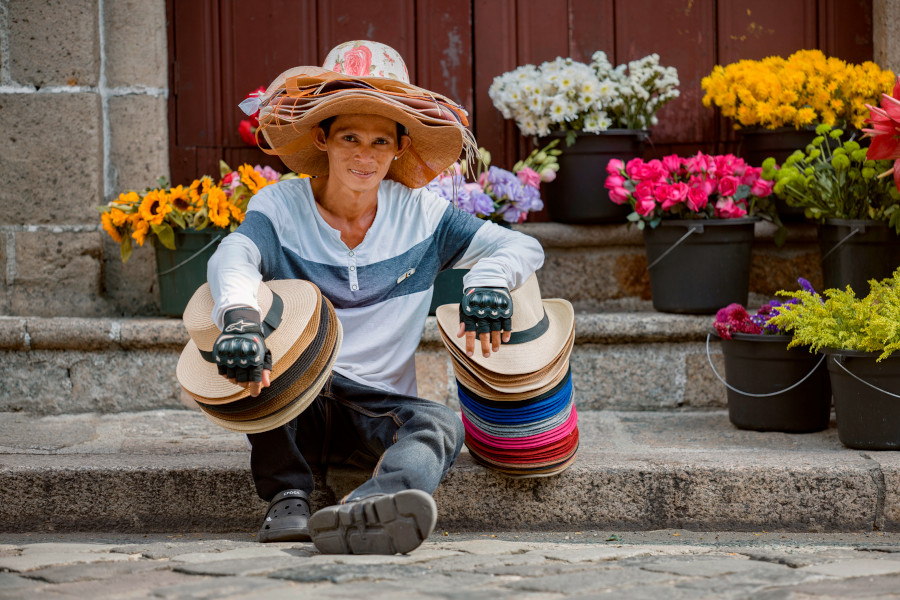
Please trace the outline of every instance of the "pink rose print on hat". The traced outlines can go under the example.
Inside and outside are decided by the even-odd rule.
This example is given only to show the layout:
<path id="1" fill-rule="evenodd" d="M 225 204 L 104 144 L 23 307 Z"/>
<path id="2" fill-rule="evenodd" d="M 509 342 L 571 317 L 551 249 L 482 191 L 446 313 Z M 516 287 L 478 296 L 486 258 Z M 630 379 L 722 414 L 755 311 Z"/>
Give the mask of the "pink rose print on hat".
<path id="1" fill-rule="evenodd" d="M 370 49 L 366 45 L 361 45 L 351 50 L 345 52 L 343 59 L 344 73 L 353 76 L 369 76 L 372 59 L 372 54 Z"/>

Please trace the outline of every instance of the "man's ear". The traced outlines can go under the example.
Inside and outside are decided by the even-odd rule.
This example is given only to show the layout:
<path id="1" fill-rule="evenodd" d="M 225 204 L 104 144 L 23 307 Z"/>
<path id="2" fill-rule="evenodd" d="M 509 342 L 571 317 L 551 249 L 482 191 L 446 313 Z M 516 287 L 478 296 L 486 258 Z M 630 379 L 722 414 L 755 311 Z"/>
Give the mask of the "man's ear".
<path id="1" fill-rule="evenodd" d="M 398 150 L 396 154 L 397 158 L 398 157 L 402 156 L 405 152 L 411 145 L 411 139 L 409 135 L 404 134 L 401 137 L 398 144 Z"/>
<path id="2" fill-rule="evenodd" d="M 312 130 L 313 141 L 314 145 L 321 151 L 327 151 L 327 145 L 326 138 L 324 130 L 321 127 L 317 126 Z"/>

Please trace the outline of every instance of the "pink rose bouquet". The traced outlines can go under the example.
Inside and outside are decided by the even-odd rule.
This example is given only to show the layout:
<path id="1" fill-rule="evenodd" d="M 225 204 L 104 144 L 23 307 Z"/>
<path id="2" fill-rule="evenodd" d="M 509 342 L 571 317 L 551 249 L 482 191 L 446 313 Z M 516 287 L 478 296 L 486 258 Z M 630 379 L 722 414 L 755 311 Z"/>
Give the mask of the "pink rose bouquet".
<path id="1" fill-rule="evenodd" d="M 771 196 L 774 183 L 761 179 L 761 168 L 748 166 L 743 160 L 732 155 L 708 155 L 700 153 L 687 158 L 674 155 L 647 161 L 637 158 L 624 162 L 615 158 L 608 163 L 605 186 L 609 191 L 610 200 L 618 204 L 630 204 L 634 211 L 627 218 L 641 229 L 647 226 L 654 228 L 664 219 L 731 219 L 752 216 L 758 216 L 774 222 L 781 227 Z"/>

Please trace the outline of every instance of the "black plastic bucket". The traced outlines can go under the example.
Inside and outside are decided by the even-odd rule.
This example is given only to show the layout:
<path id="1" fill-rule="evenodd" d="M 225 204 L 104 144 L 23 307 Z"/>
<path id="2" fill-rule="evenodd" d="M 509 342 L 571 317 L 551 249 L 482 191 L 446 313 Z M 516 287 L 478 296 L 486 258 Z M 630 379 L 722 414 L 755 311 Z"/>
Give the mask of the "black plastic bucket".
<path id="1" fill-rule="evenodd" d="M 655 310 L 663 312 L 697 314 L 713 314 L 720 308 L 732 303 L 747 304 L 751 253 L 754 236 L 754 225 L 758 218 L 740 218 L 742 219 L 686 220 L 663 221 L 655 229 L 645 228 L 644 233 L 653 306 Z"/>
<path id="2" fill-rule="evenodd" d="M 900 265 L 900 237 L 885 221 L 829 219 L 823 224 L 819 225 L 818 238 L 822 259 L 822 266 L 825 288 L 844 288 L 849 284 L 858 297 L 863 297 L 870 292 L 868 281 L 872 279 L 880 280 L 891 276 Z"/>
<path id="3" fill-rule="evenodd" d="M 720 340 L 725 366 L 729 420 L 739 429 L 801 433 L 820 431 L 828 427 L 831 413 L 831 392 L 828 371 L 822 354 L 811 354 L 807 348 L 786 348 L 792 337 L 787 335 L 758 335 L 735 333 L 732 340 Z M 721 339 L 713 333 L 713 339 Z"/>
<path id="4" fill-rule="evenodd" d="M 844 445 L 851 448 L 873 450 L 900 450 L 900 355 L 893 355 L 880 362 L 875 362 L 880 353 L 826 349 L 828 367 L 833 391 L 839 438 Z"/>
<path id="5" fill-rule="evenodd" d="M 628 204 L 618 205 L 609 200 L 608 190 L 604 186 L 607 174 L 606 168 L 610 159 L 620 159 L 625 162 L 643 155 L 644 144 L 648 137 L 648 131 L 619 129 L 596 133 L 579 133 L 573 146 L 566 146 L 565 133 L 555 133 L 540 140 L 542 146 L 557 138 L 562 139 L 557 148 L 563 151 L 558 158 L 560 168 L 554 181 L 542 184 L 542 192 L 548 215 L 552 221 L 575 224 L 624 223 L 627 216 L 632 210 Z"/>
<path id="6" fill-rule="evenodd" d="M 428 315 L 434 316 L 437 307 L 445 304 L 458 303 L 461 301 L 463 292 L 463 279 L 470 269 L 447 269 L 439 273 L 435 280 L 431 304 Z"/>
<path id="7" fill-rule="evenodd" d="M 217 248 L 219 241 L 227 235 L 227 231 L 206 229 L 201 231 L 191 230 L 175 230 L 175 251 L 162 246 L 154 237 L 159 287 L 161 312 L 168 316 L 181 317 L 188 302 L 196 290 L 207 281 L 206 271 L 208 261 Z"/>

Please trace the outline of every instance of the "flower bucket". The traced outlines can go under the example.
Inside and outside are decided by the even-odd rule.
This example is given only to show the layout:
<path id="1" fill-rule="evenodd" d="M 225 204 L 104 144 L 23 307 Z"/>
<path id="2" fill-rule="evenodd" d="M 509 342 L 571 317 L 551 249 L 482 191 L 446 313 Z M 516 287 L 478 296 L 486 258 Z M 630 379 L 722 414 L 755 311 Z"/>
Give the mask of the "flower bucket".
<path id="1" fill-rule="evenodd" d="M 556 222 L 577 224 L 622 223 L 631 211 L 630 207 L 613 203 L 609 198 L 608 190 L 604 187 L 607 163 L 615 158 L 625 161 L 642 156 L 644 144 L 648 138 L 648 132 L 643 130 L 612 129 L 601 133 L 579 133 L 573 146 L 566 146 L 564 141 L 557 147 L 563 151 L 558 160 L 560 168 L 554 181 L 543 184 L 543 193 L 548 214 L 551 220 Z M 543 146 L 556 138 L 565 138 L 566 133 L 557 132 L 539 141 Z"/>
<path id="2" fill-rule="evenodd" d="M 698 314 L 715 314 L 720 307 L 735 303 L 746 305 L 748 296 L 751 250 L 754 237 L 754 224 L 760 219 L 752 217 L 748 218 L 705 220 L 664 220 L 654 229 L 647 227 L 643 230 L 647 256 L 653 306 L 655 310 L 662 312 Z"/>
<path id="3" fill-rule="evenodd" d="M 900 355 L 893 355 L 880 362 L 875 362 L 880 353 L 826 349 L 827 363 L 833 391 L 839 438 L 844 445 L 851 448 L 873 450 L 900 450 Z"/>
<path id="4" fill-rule="evenodd" d="M 861 297 L 869 293 L 868 280 L 888 278 L 900 265 L 900 238 L 885 221 L 833 219 L 828 219 L 818 227 L 818 238 L 822 259 L 822 266 L 825 288 L 844 288 L 849 284 L 856 294 Z"/>
<path id="5" fill-rule="evenodd" d="M 228 232 L 224 230 L 205 229 L 200 231 L 192 230 L 175 230 L 175 251 L 162 246 L 154 237 L 154 241 L 157 263 L 157 274 L 159 285 L 161 312 L 166 316 L 181 317 L 188 302 L 195 291 L 206 282 L 207 262 L 215 251 L 219 242 Z"/>
<path id="6" fill-rule="evenodd" d="M 428 315 L 434 316 L 437 307 L 446 304 L 455 304 L 461 301 L 463 290 L 463 278 L 469 271 L 469 269 L 448 269 L 439 273 L 436 278 L 434 284 L 434 289 L 430 308 Z"/>
<path id="7" fill-rule="evenodd" d="M 729 419 L 739 429 L 801 433 L 820 431 L 827 428 L 830 422 L 831 394 L 828 370 L 824 362 L 825 355 L 812 354 L 805 348 L 787 348 L 792 336 L 732 333 L 733 339 L 725 340 L 713 333 L 707 337 L 707 357 L 715 375 L 726 385 Z M 725 366 L 725 379 L 716 371 L 709 354 L 709 338 L 720 340 Z"/>

